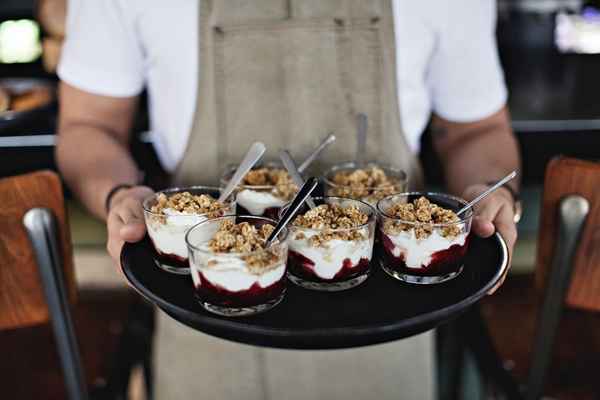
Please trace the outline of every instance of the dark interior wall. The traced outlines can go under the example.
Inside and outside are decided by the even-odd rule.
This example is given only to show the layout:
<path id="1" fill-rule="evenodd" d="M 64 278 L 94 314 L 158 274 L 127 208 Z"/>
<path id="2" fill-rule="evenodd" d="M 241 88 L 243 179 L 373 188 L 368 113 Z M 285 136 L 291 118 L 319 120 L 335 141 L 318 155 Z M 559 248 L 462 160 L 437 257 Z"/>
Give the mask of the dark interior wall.
<path id="1" fill-rule="evenodd" d="M 19 12 L 28 10 L 32 10 L 34 5 L 34 0 L 0 0 L 0 12 L 3 13 Z"/>

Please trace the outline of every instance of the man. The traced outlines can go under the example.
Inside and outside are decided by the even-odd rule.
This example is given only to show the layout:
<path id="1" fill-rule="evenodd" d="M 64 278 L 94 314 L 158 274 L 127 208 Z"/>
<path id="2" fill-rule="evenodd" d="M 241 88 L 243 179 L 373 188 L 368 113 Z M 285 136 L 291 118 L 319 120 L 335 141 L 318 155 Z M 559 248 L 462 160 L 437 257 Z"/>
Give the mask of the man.
<path id="1" fill-rule="evenodd" d="M 147 87 L 154 144 L 162 164 L 178 183 L 215 183 L 225 163 L 236 162 L 254 139 L 266 142 L 272 159 L 280 147 L 287 147 L 300 159 L 330 130 L 340 138 L 327 152 L 327 164 L 353 157 L 355 115 L 361 111 L 369 116 L 368 157 L 406 169 L 414 187 L 422 183 L 417 157 L 420 136 L 432 113 L 433 143 L 441 158 L 449 191 L 471 200 L 499 178 L 519 167 L 518 150 L 509 125 L 505 88 L 495 43 L 495 4 L 492 0 L 434 1 L 288 0 L 232 1 L 177 0 L 166 3 L 155 0 L 71 0 L 68 10 L 67 38 L 58 72 L 61 79 L 59 135 L 57 158 L 61 172 L 72 190 L 93 214 L 108 221 L 108 251 L 117 263 L 123 242 L 141 240 L 145 231 L 140 201 L 153 191 L 139 184 L 139 173 L 127 149 L 138 94 Z M 363 398 L 376 393 L 379 398 L 397 397 L 397 387 L 415 382 L 414 373 L 425 377 L 410 386 L 420 394 L 405 397 L 422 398 L 431 395 L 432 379 L 428 336 L 367 349 L 328 353 L 263 351 L 211 339 L 177 326 L 161 315 L 158 344 L 158 390 L 167 398 L 179 398 L 190 385 L 221 398 L 317 398 L 334 397 Z M 485 238 L 499 230 L 512 250 L 517 236 L 514 222 L 516 182 L 489 195 L 477 208 L 472 230 Z M 176 380 L 167 381 L 165 370 L 178 364 L 186 366 Z M 169 354 L 169 343 L 185 343 L 186 354 Z M 233 366 L 226 361 L 235 354 L 236 383 L 227 380 Z M 412 360 L 403 379 L 401 358 Z M 357 364 L 368 363 L 367 375 Z"/>

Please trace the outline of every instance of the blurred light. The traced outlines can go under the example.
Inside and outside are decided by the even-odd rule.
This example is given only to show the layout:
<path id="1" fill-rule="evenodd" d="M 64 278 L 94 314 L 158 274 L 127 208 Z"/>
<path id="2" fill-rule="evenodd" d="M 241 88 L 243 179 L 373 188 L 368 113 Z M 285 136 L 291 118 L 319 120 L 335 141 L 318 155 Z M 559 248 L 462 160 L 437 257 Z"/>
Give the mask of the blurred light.
<path id="1" fill-rule="evenodd" d="M 575 14 L 558 13 L 556 17 L 555 40 L 558 50 L 564 53 L 593 54 L 600 54 L 600 11 L 591 7 L 587 7 L 581 15 Z"/>
<path id="2" fill-rule="evenodd" d="M 0 23 L 0 63 L 26 63 L 34 61 L 41 55 L 42 50 L 40 42 L 40 29 L 38 24 L 32 20 L 23 19 L 21 20 L 11 20 Z"/>

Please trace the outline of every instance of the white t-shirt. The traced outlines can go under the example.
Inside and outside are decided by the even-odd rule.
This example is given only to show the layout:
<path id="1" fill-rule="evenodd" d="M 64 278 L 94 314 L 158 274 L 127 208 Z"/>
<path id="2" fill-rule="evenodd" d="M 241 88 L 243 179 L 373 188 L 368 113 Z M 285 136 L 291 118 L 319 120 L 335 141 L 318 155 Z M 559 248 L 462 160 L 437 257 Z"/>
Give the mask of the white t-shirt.
<path id="1" fill-rule="evenodd" d="M 148 88 L 152 139 L 159 157 L 166 170 L 173 171 L 185 150 L 195 108 L 198 68 L 198 0 L 69 0 L 66 38 L 58 70 L 59 77 L 71 85 L 88 92 L 106 96 L 125 97 L 138 95 L 144 87 Z M 393 0 L 397 50 L 397 72 L 400 108 L 403 128 L 411 149 L 418 152 L 420 138 L 432 111 L 446 119 L 459 122 L 467 122 L 484 118 L 499 110 L 506 103 L 507 93 L 495 43 L 496 4 L 494 0 L 431 0 L 427 1 Z"/>

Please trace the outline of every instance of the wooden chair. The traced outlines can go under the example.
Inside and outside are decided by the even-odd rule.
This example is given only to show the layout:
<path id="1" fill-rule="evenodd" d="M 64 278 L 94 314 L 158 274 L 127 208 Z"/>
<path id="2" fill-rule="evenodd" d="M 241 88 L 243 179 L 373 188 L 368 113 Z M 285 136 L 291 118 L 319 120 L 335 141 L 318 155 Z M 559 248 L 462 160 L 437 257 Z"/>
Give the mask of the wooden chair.
<path id="1" fill-rule="evenodd" d="M 134 361 L 142 354 L 149 354 L 151 332 L 142 339 L 132 332 L 141 327 L 129 328 L 130 312 L 138 321 L 140 314 L 147 313 L 147 308 L 131 309 L 140 302 L 133 293 L 101 293 L 99 297 L 104 304 L 98 308 L 98 302 L 83 301 L 76 304 L 77 294 L 73 265 L 71 243 L 65 210 L 61 183 L 56 173 L 45 171 L 0 180 L 0 295 L 0 374 L 0 384 L 3 394 L 12 399 L 51 398 L 89 399 L 88 389 L 101 378 L 109 383 L 97 386 L 95 393 L 110 398 L 116 398 L 126 390 L 129 371 Z M 78 344 L 74 331 L 80 332 L 81 348 Z M 60 385 L 59 363 L 61 367 L 64 385 Z"/>
<path id="2" fill-rule="evenodd" d="M 598 379 L 600 364 L 600 163 L 560 157 L 551 161 L 546 171 L 535 275 L 509 279 L 498 292 L 481 303 L 481 316 L 476 308 L 462 321 L 463 333 L 485 375 L 509 398 L 539 399 L 543 394 L 558 399 L 600 399 L 600 383 Z"/>

